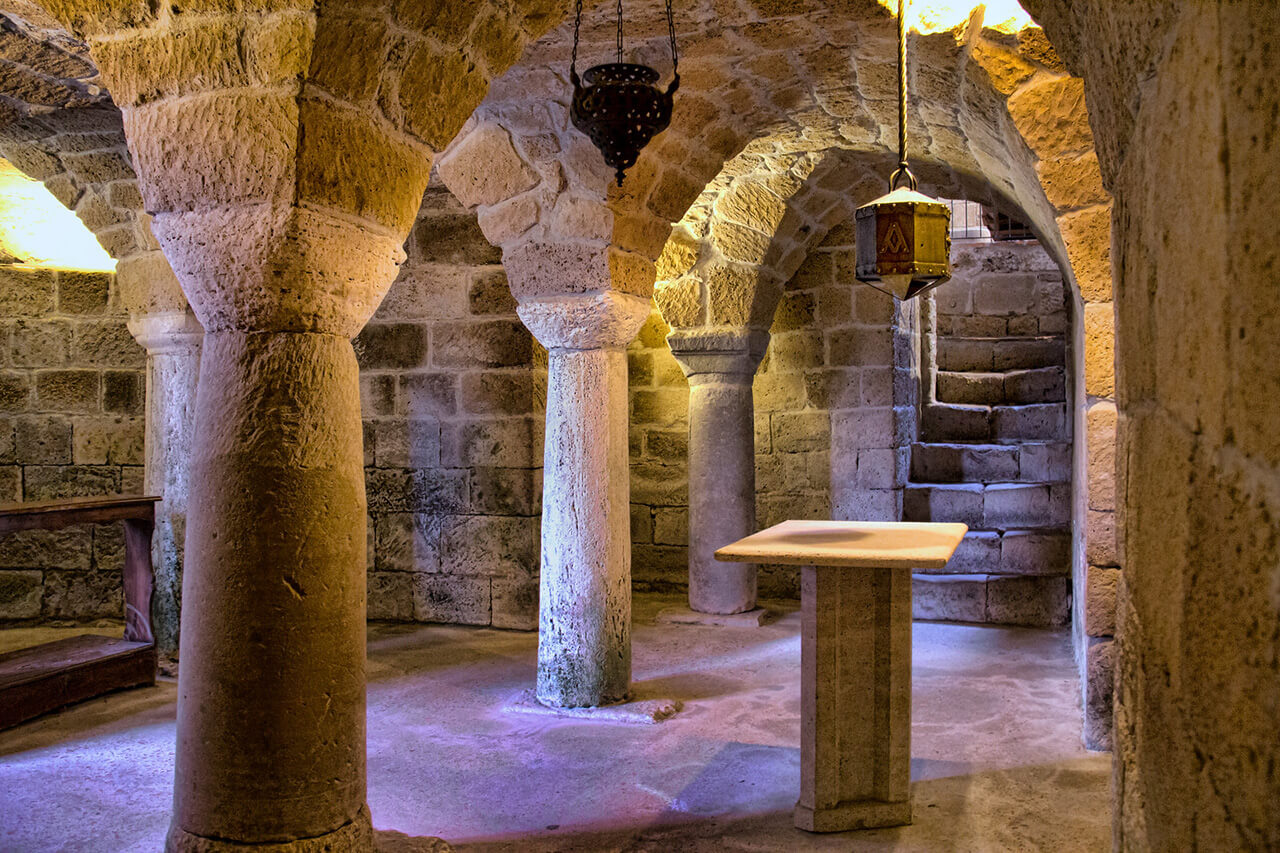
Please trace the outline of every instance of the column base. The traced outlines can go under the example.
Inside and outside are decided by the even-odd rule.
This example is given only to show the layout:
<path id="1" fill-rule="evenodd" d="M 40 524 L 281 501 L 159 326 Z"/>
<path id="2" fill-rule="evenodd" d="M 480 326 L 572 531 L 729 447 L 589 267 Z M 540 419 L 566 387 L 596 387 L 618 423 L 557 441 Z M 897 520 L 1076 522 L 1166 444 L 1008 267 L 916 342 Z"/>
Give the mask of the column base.
<path id="1" fill-rule="evenodd" d="M 226 839 L 205 837 L 192 834 L 172 825 L 166 840 L 165 853 L 374 853 L 373 832 L 369 810 L 366 804 L 351 822 L 327 834 L 290 841 L 257 843 L 238 842 Z"/>
<path id="2" fill-rule="evenodd" d="M 573 707 L 563 707 L 545 704 L 538 700 L 534 691 L 526 690 L 518 694 L 501 710 L 505 713 L 522 713 L 602 722 L 649 725 L 663 722 L 681 711 L 683 707 L 681 701 L 668 699 L 625 700 L 621 702 L 597 706 Z"/>
<path id="3" fill-rule="evenodd" d="M 700 612 L 687 607 L 677 606 L 662 609 L 657 615 L 655 621 L 659 624 L 678 624 L 732 627 L 760 627 L 771 621 L 771 615 L 768 610 L 758 607 L 744 612 L 729 614 L 720 614 Z"/>
<path id="4" fill-rule="evenodd" d="M 797 828 L 811 832 L 822 833 L 909 825 L 912 821 L 912 801 L 890 802 L 875 800 L 844 801 L 834 806 L 817 809 L 798 803 L 793 811 L 794 824 Z"/>

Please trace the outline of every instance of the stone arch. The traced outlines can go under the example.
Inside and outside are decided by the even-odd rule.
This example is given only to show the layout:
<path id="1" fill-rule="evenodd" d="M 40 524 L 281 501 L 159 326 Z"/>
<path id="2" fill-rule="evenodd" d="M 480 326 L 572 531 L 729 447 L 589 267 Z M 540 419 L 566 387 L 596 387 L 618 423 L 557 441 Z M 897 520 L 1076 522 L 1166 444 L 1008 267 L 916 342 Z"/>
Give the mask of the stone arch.
<path id="1" fill-rule="evenodd" d="M 1014 35 L 972 28 L 960 94 L 965 107 L 956 111 L 967 149 L 951 163 L 942 159 L 959 151 L 956 135 L 924 121 L 923 169 L 933 165 L 949 171 L 950 195 L 971 197 L 989 179 L 1004 208 L 1021 208 L 1066 275 L 1075 301 L 1075 405 L 1076 464 L 1075 627 L 1086 709 L 1085 738 L 1090 745 L 1105 746 L 1109 737 L 1110 700 L 1104 668 L 1114 623 L 1114 605 L 1108 595 L 1119 572 L 1114 535 L 1114 483 L 1105 465 L 1090 465 L 1088 450 L 1107 459 L 1115 430 L 1112 306 L 1110 296 L 1109 232 L 1110 198 L 1103 188 L 1085 114 L 1080 80 L 1068 76 L 1038 29 Z M 806 202 L 749 181 L 750 167 L 773 155 L 760 179 L 774 182 L 790 168 L 779 161 L 779 153 L 801 151 L 807 128 L 769 150 L 767 135 L 747 145 L 706 189 L 675 230 L 658 263 L 657 300 L 676 336 L 686 327 L 727 324 L 766 329 L 779 288 L 777 266 L 785 262 L 797 224 L 825 212 L 800 213 Z M 732 215 L 719 215 L 721 206 L 742 208 L 755 202 L 762 227 L 745 229 Z M 715 316 L 717 290 L 737 299 L 732 315 Z M 884 145 L 850 145 L 846 148 L 884 157 Z M 994 109 L 997 120 L 984 127 L 976 118 Z M 941 92 L 942 83 L 935 78 L 922 88 Z M 722 248 L 737 256 L 725 264 Z M 820 207 L 831 204 L 819 193 Z"/>
<path id="2" fill-rule="evenodd" d="M 777 136 L 787 137 L 792 152 L 834 149 L 889 151 L 896 106 L 892 90 L 893 18 L 876 3 L 853 9 L 842 7 L 781 14 L 761 9 L 737 22 L 701 20 L 683 24 L 681 92 L 671 128 L 655 139 L 620 188 L 611 185 L 609 172 L 587 140 L 568 126 L 567 45 L 558 34 L 531 45 L 518 64 L 493 83 L 489 95 L 441 159 L 441 176 L 466 204 L 478 208 L 488 234 L 514 262 L 530 253 L 530 247 L 556 242 L 593 246 L 591 286 L 643 292 L 673 225 L 732 162 L 751 165 L 753 146 Z M 1036 165 L 1045 162 L 1045 181 L 1063 189 L 1076 177 L 1089 177 L 1087 156 L 1067 162 L 1061 149 L 1079 136 L 1065 112 L 1078 104 L 1055 82 L 1067 76 L 1037 28 L 1013 35 L 983 28 L 977 11 L 965 25 L 949 32 L 913 36 L 913 153 L 986 178 L 1028 210 L 1046 211 Z M 1047 101 L 1059 109 L 1053 118 L 1058 134 L 1037 132 L 1030 150 L 1021 135 Z M 581 56 L 600 52 L 607 16 L 600 11 L 585 29 Z M 664 67 L 662 40 L 652 37 L 634 50 L 636 58 Z"/>
<path id="3" fill-rule="evenodd" d="M 824 269 L 831 280 L 833 252 L 850 255 L 853 209 L 885 192 L 885 177 L 896 159 L 883 152 L 827 151 L 800 153 L 799 141 L 782 137 L 753 143 L 742 157 L 756 160 L 755 169 L 734 162 L 706 191 L 677 227 L 658 265 L 661 275 L 654 297 L 669 330 L 667 349 L 647 335 L 635 357 L 663 364 L 673 354 L 688 375 L 690 387 L 689 507 L 689 559 L 692 574 L 704 538 L 732 538 L 781 519 L 770 509 L 779 481 L 774 462 L 791 471 L 809 471 L 817 461 L 803 454 L 813 448 L 841 447 L 839 472 L 835 455 L 820 509 L 813 495 L 796 494 L 784 502 L 790 511 L 842 518 L 901 519 L 908 455 L 918 430 L 919 380 L 906 377 L 915 368 L 920 325 L 915 302 L 897 306 L 885 296 L 847 281 L 819 284 Z M 720 416 L 706 406 L 745 394 L 741 407 L 751 422 L 751 384 L 759 403 L 756 412 L 783 411 L 778 440 L 787 443 L 787 452 L 776 457 L 769 448 L 768 414 L 756 426 L 765 443 L 757 460 L 767 500 L 752 512 L 750 494 L 744 498 L 744 529 L 733 535 L 714 526 L 740 495 L 716 493 L 703 513 L 694 483 L 723 481 L 729 436 L 739 434 L 729 422 L 700 427 L 699 418 Z M 1020 216 L 1019 206 L 979 178 L 927 160 L 915 165 L 926 192 L 983 201 Z M 819 243 L 825 246 L 827 266 L 812 268 L 788 305 L 769 369 L 755 375 L 786 283 Z M 660 459 L 643 457 L 635 464 L 639 503 L 670 503 L 656 483 L 675 476 Z M 635 424 L 643 436 L 665 441 L 666 425 L 646 416 Z M 641 541 L 646 560 L 657 559 L 670 574 L 668 554 Z M 773 595 L 787 591 L 787 578 L 772 572 L 767 578 Z M 876 467 L 876 479 L 852 466 L 857 455 Z M 677 381 L 666 391 L 637 391 L 643 399 L 677 393 Z M 714 470 L 702 478 L 700 456 L 715 457 Z M 801 373 L 776 372 L 777 365 L 808 365 Z M 860 384 L 861 370 L 834 366 L 877 366 Z M 713 452 L 697 443 L 701 432 L 719 448 Z M 842 235 L 833 243 L 823 242 L 829 233 Z M 836 262 L 848 274 L 850 259 Z M 841 384 L 851 374 L 851 392 Z M 799 479 L 817 483 L 807 472 Z M 727 239 L 716 235 L 726 225 Z"/>

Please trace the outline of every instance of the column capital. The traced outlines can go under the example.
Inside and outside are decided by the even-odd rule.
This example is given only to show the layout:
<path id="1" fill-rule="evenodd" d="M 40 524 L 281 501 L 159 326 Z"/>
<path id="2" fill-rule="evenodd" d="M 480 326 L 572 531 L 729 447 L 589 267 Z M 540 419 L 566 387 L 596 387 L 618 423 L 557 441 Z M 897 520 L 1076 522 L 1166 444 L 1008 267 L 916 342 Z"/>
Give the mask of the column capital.
<path id="1" fill-rule="evenodd" d="M 622 349 L 633 339 L 652 311 L 650 301 L 640 297 L 615 291 L 528 299 L 519 304 L 517 312 L 524 324 L 548 350 Z"/>
<path id="2" fill-rule="evenodd" d="M 667 339 L 672 352 L 691 383 L 703 381 L 732 381 L 731 377 L 739 377 L 741 381 L 751 382 L 768 345 L 769 335 L 767 330 L 747 328 L 737 329 L 719 328 L 715 329 L 678 329 L 671 332 Z"/>
<path id="3" fill-rule="evenodd" d="M 138 315 L 133 316 L 128 322 L 128 328 L 135 339 L 152 355 L 186 352 L 199 347 L 203 340 L 204 330 L 192 311 L 187 309 Z"/>
<path id="4" fill-rule="evenodd" d="M 155 233 L 205 331 L 308 332 L 354 337 L 368 320 L 391 285 L 404 258 L 402 234 L 329 210 L 283 205 L 248 204 L 157 214 L 152 222 Z"/>

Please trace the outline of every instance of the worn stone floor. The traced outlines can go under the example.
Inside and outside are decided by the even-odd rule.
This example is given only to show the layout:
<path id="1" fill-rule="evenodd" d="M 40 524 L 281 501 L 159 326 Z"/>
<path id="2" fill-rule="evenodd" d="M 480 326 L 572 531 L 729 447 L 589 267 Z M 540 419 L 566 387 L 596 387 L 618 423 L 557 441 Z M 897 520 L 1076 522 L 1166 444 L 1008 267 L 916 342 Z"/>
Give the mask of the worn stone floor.
<path id="1" fill-rule="evenodd" d="M 1109 755 L 1084 751 L 1079 742 L 1078 688 L 1066 632 L 918 623 L 914 635 L 913 772 L 916 822 L 906 828 L 817 836 L 791 828 L 791 808 L 797 796 L 799 755 L 799 614 L 791 607 L 761 629 L 656 625 L 652 617 L 674 599 L 645 596 L 636 599 L 635 676 L 639 698 L 679 698 L 685 710 L 656 726 L 566 719 L 502 710 L 532 682 L 537 638 L 532 634 L 446 626 L 371 625 L 369 635 L 369 802 L 383 853 L 435 850 L 438 835 L 461 851 L 1053 851 L 1097 851 L 1109 848 Z M 158 851 L 170 816 L 176 685 L 168 682 L 100 698 L 0 734 L 0 851 Z M 0 631 L 0 648 L 22 637 Z"/>

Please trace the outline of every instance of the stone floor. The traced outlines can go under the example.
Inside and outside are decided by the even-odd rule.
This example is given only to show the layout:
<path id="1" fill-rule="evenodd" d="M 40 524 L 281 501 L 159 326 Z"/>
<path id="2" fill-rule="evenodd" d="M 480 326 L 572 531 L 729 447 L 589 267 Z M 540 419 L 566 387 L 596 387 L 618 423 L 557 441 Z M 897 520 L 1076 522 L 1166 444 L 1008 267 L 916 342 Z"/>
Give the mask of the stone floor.
<path id="1" fill-rule="evenodd" d="M 1084 752 L 1079 741 L 1078 687 L 1065 632 L 917 623 L 915 629 L 913 764 L 916 821 L 911 827 L 828 836 L 808 835 L 790 826 L 798 785 L 800 615 L 792 609 L 761 629 L 656 625 L 652 618 L 673 599 L 643 597 L 636 601 L 635 678 L 639 698 L 679 698 L 685 710 L 655 726 L 574 720 L 502 710 L 532 682 L 536 637 L 531 634 L 459 627 L 374 625 L 369 634 L 369 800 L 382 852 L 407 853 L 437 849 L 430 836 L 442 836 L 462 851 L 1056 851 L 1097 851 L 1109 848 L 1109 755 Z M 110 695 L 0 734 L 0 851 L 158 851 L 169 819 L 176 685 L 166 680 L 156 687 Z M 0 631 L 0 648 L 21 637 Z"/>

